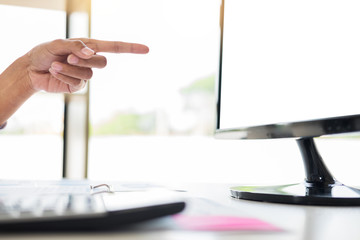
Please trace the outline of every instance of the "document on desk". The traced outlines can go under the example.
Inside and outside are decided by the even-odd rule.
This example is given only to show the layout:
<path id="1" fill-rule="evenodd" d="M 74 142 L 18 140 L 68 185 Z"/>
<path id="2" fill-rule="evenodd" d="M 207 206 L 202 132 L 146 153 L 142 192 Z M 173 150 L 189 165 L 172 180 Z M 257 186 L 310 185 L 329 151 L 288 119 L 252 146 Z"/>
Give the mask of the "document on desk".
<path id="1" fill-rule="evenodd" d="M 281 231 L 281 229 L 274 225 L 263 220 L 247 216 L 242 216 L 231 208 L 207 199 L 196 198 L 187 201 L 188 208 L 182 213 L 175 215 L 172 217 L 177 227 L 184 230 L 199 231 Z"/>
<path id="2" fill-rule="evenodd" d="M 271 224 L 255 218 L 242 217 L 228 216 L 214 216 L 210 215 L 198 216 L 191 216 L 180 214 L 173 217 L 176 223 L 181 228 L 185 230 L 208 231 L 262 231 L 279 231 L 280 229 L 275 226 Z"/>

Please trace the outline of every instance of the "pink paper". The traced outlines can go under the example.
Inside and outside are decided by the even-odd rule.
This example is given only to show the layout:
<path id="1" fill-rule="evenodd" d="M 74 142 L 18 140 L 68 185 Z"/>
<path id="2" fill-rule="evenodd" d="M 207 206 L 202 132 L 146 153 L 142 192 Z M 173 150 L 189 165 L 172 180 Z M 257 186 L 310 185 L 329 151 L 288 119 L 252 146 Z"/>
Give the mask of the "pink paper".
<path id="1" fill-rule="evenodd" d="M 173 217 L 176 223 L 183 229 L 188 230 L 211 231 L 232 231 L 241 230 L 264 231 L 278 231 L 279 228 L 258 219 L 252 218 L 248 218 L 228 216 L 214 216 L 208 215 L 200 216 L 182 215 L 180 214 Z"/>

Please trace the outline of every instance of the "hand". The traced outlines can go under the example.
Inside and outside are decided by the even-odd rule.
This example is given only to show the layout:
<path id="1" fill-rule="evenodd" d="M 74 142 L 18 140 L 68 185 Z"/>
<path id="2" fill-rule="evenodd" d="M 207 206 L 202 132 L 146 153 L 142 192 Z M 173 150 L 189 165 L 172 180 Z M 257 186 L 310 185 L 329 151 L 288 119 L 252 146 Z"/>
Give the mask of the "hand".
<path id="1" fill-rule="evenodd" d="M 83 88 L 88 80 L 93 76 L 92 68 L 102 68 L 106 66 L 106 57 L 96 54 L 99 52 L 122 53 L 134 53 L 143 54 L 148 53 L 149 50 L 147 46 L 139 44 L 114 41 L 106 41 L 82 38 L 80 39 L 56 40 L 38 45 L 30 51 L 27 55 L 29 59 L 28 74 L 28 79 L 33 89 L 37 91 L 42 90 L 49 92 L 62 93 L 71 93 L 79 90 Z"/>

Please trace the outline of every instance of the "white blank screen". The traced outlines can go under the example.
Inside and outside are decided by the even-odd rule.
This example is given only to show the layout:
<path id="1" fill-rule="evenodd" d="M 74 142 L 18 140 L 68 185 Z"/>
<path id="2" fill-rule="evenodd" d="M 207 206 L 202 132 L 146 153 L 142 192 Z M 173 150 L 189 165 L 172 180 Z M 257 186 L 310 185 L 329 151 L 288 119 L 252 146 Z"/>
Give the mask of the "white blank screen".
<path id="1" fill-rule="evenodd" d="M 360 1 L 356 0 L 225 0 L 222 71 L 221 115 L 220 128 L 234 128 L 284 122 L 289 122 L 355 114 L 360 114 Z"/>

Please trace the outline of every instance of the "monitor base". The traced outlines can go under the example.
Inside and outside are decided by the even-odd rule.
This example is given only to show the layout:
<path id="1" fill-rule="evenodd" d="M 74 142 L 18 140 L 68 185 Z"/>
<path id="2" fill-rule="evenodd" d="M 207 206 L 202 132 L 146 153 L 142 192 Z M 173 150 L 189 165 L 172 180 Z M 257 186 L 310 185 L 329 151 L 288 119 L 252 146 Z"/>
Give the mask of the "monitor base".
<path id="1" fill-rule="evenodd" d="M 296 140 L 303 160 L 305 171 L 305 181 L 299 184 L 295 184 L 272 186 L 241 186 L 231 188 L 231 194 L 234 198 L 250 200 L 270 202 L 309 205 L 347 206 L 360 206 L 360 189 L 346 186 L 336 180 L 328 170 L 319 153 L 316 147 L 313 137 L 308 137 L 306 138 L 301 138 Z"/>
<path id="2" fill-rule="evenodd" d="M 358 189 L 346 186 L 338 182 L 334 184 L 326 187 L 310 186 L 306 183 L 284 185 L 272 186 L 239 186 L 230 188 L 231 194 L 232 197 L 240 199 L 278 203 L 309 205 L 343 206 L 360 206 L 360 189 Z"/>

